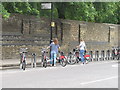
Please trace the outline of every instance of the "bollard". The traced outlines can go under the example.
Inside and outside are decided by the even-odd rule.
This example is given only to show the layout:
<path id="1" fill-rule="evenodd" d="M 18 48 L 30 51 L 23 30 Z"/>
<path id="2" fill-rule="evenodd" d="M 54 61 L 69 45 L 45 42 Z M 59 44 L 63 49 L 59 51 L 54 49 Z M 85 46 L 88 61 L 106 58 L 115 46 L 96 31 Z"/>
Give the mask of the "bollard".
<path id="1" fill-rule="evenodd" d="M 110 49 L 110 58 L 108 59 L 112 60 L 112 51 Z"/>
<path id="2" fill-rule="evenodd" d="M 95 60 L 98 61 L 99 61 L 99 51 L 97 51 L 99 50 L 95 51 Z"/>
<path id="3" fill-rule="evenodd" d="M 116 60 L 118 60 L 119 52 L 118 48 L 115 49 L 115 54 Z"/>
<path id="4" fill-rule="evenodd" d="M 114 60 L 114 50 L 111 50 L 111 60 Z"/>
<path id="5" fill-rule="evenodd" d="M 116 47 L 118 48 L 118 53 L 117 60 L 120 60 L 120 47 Z"/>
<path id="6" fill-rule="evenodd" d="M 20 69 L 22 69 L 22 53 L 20 53 Z"/>
<path id="7" fill-rule="evenodd" d="M 106 60 L 110 60 L 110 50 L 107 50 L 106 53 Z"/>
<path id="8" fill-rule="evenodd" d="M 90 55 L 90 61 L 93 61 L 93 51 L 89 51 Z"/>
<path id="9" fill-rule="evenodd" d="M 117 55 L 115 53 L 117 52 L 116 49 L 112 49 L 112 60 L 116 60 L 115 59 Z"/>
<path id="10" fill-rule="evenodd" d="M 36 53 L 32 53 L 31 63 L 31 67 L 35 68 L 36 66 Z"/>
<path id="11" fill-rule="evenodd" d="M 101 60 L 104 60 L 105 54 L 104 50 L 101 50 Z"/>

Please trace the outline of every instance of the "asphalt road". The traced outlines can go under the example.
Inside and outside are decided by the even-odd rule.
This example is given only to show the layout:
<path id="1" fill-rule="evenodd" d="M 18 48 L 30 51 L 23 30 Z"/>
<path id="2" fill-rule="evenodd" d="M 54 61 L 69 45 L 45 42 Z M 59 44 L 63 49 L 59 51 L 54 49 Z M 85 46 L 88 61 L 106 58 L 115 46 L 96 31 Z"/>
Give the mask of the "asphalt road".
<path id="1" fill-rule="evenodd" d="M 42 67 L 38 67 L 33 69 L 34 68 L 27 68 L 25 71 L 18 69 L 7 70 L 1 71 L 0 72 L 2 72 L 2 74 L 0 73 L 1 74 L 0 77 L 2 76 L 2 88 L 118 88 L 118 69 L 119 65 L 118 65 L 117 61 L 102 61 L 98 62 L 90 62 L 89 64 L 83 65 L 78 64 L 72 65 L 68 65 L 65 67 L 60 66 L 43 68 Z"/>

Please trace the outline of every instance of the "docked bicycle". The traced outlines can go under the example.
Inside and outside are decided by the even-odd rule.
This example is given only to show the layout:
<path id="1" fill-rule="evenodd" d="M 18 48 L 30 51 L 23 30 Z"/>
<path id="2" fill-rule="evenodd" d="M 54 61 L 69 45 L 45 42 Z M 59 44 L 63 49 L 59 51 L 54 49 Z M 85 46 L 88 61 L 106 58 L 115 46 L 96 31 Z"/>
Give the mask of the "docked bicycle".
<path id="1" fill-rule="evenodd" d="M 68 53 L 68 59 L 67 57 L 68 64 L 71 64 L 72 65 L 76 63 L 79 63 L 80 59 L 79 53 L 79 49 L 75 48 L 77 49 L 73 49 L 73 51 Z"/>
<path id="2" fill-rule="evenodd" d="M 41 57 L 42 62 L 42 66 L 46 68 L 48 63 L 49 65 L 52 61 L 53 64 L 54 60 L 54 55 L 52 55 L 53 57 L 53 61 L 50 60 L 47 49 L 43 48 L 42 49 L 42 59 Z M 58 57 L 55 59 L 59 61 L 57 62 L 59 62 L 61 66 L 65 67 L 67 63 L 67 58 L 64 54 L 63 52 L 59 52 Z M 51 65 L 54 66 L 54 64 Z"/>
<path id="3" fill-rule="evenodd" d="M 27 48 L 21 48 L 20 53 L 20 69 L 21 69 L 25 70 L 26 68 L 26 58 Z"/>
<path id="4" fill-rule="evenodd" d="M 58 57 L 57 59 L 61 66 L 65 67 L 67 64 L 67 58 L 64 54 L 64 52 L 60 52 L 59 50 Z"/>

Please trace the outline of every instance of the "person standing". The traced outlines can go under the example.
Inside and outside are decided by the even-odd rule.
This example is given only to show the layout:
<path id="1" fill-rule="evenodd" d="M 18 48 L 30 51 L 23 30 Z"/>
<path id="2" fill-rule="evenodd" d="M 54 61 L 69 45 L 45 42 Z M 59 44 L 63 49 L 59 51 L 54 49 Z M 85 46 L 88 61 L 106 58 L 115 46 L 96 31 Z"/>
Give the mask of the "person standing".
<path id="1" fill-rule="evenodd" d="M 80 42 L 79 46 L 77 46 L 80 50 L 80 55 L 82 64 L 81 64 L 82 66 L 85 62 L 84 55 L 86 49 L 86 45 L 84 41 L 84 40 L 81 39 Z"/>
<path id="2" fill-rule="evenodd" d="M 56 38 L 55 38 L 48 48 L 52 49 L 49 51 L 51 51 L 50 54 L 51 57 L 50 58 L 51 62 L 50 60 L 50 63 L 52 66 L 53 62 L 55 67 L 56 65 L 56 60 L 58 52 L 58 50 L 60 47 L 58 43 L 58 39 Z M 54 59 L 54 62 L 53 61 Z"/>

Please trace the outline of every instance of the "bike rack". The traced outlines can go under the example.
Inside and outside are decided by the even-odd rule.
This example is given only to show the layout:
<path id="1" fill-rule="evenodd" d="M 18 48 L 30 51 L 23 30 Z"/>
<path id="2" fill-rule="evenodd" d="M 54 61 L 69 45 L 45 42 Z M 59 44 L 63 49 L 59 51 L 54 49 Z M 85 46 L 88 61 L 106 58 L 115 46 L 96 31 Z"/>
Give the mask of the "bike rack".
<path id="1" fill-rule="evenodd" d="M 115 58 L 114 49 L 112 49 L 111 54 L 111 59 L 114 60 Z"/>
<path id="2" fill-rule="evenodd" d="M 106 53 L 106 60 L 110 60 L 110 50 L 107 50 Z"/>
<path id="3" fill-rule="evenodd" d="M 103 50 L 101 50 L 101 60 L 105 60 L 105 51 Z"/>
<path id="4" fill-rule="evenodd" d="M 93 61 L 93 51 L 89 51 L 90 55 L 90 61 Z"/>
<path id="5" fill-rule="evenodd" d="M 98 61 L 99 61 L 99 51 L 97 51 L 99 50 L 95 51 L 95 60 Z"/>
<path id="6" fill-rule="evenodd" d="M 36 53 L 32 53 L 31 63 L 31 67 L 34 68 L 36 67 Z"/>
<path id="7" fill-rule="evenodd" d="M 21 67 L 22 61 L 22 53 L 20 53 L 20 68 L 23 68 Z"/>

